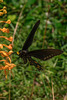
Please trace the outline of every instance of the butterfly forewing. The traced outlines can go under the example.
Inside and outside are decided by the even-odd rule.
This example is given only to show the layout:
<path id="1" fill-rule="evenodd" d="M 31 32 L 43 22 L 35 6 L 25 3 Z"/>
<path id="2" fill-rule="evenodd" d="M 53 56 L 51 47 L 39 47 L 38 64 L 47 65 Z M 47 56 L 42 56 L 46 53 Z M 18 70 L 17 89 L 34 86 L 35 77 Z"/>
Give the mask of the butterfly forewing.
<path id="1" fill-rule="evenodd" d="M 28 48 L 32 43 L 34 35 L 40 23 L 40 20 L 38 20 L 34 26 L 28 37 L 25 42 L 22 50 L 27 50 Z"/>
<path id="2" fill-rule="evenodd" d="M 28 52 L 28 55 L 31 56 L 38 58 L 45 61 L 46 60 L 47 60 L 53 57 L 61 54 L 62 52 L 63 54 L 63 51 L 56 49 L 43 49 L 41 50 L 36 50 Z"/>

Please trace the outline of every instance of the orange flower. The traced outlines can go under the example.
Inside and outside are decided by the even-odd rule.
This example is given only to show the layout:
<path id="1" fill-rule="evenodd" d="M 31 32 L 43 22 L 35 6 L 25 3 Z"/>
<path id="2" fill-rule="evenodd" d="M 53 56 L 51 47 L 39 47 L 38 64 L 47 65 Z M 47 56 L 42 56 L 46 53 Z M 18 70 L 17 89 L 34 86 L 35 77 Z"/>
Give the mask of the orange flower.
<path id="1" fill-rule="evenodd" d="M 10 24 L 12 22 L 9 20 L 7 20 L 6 23 Z"/>
<path id="2" fill-rule="evenodd" d="M 5 69 L 10 70 L 17 65 L 13 64 L 8 64 L 4 66 L 0 66 L 0 70 L 4 70 L 2 69 L 7 70 Z"/>
<path id="3" fill-rule="evenodd" d="M 6 14 L 7 13 L 5 5 L 2 10 L 1 8 L 0 11 L 2 11 L 3 14 Z"/>
<path id="4" fill-rule="evenodd" d="M 12 44 L 9 44 L 8 46 L 4 44 L 8 49 L 12 50 Z"/>
<path id="5" fill-rule="evenodd" d="M 2 49 L 4 45 L 6 47 L 11 50 L 12 50 L 12 44 L 7 45 L 5 44 L 0 44 L 0 45 Z"/>
<path id="6" fill-rule="evenodd" d="M 4 70 L 5 76 L 7 79 L 7 73 L 8 75 L 7 70 L 9 71 L 12 69 L 14 69 L 12 68 L 16 66 L 16 65 L 12 63 L 11 62 L 11 58 L 9 63 L 7 60 L 0 60 L 0 62 L 4 61 L 5 65 L 5 66 L 0 65 L 0 70 Z M 8 56 L 8 58 L 9 58 L 9 57 Z M 12 72 L 13 71 L 11 71 L 11 72 Z"/>
<path id="7" fill-rule="evenodd" d="M 14 52 L 11 50 L 7 53 L 10 55 Z"/>
<path id="8" fill-rule="evenodd" d="M 0 27 L 0 29 L 2 32 L 9 33 L 9 29 L 7 28 L 5 28 L 1 29 Z"/>
<path id="9" fill-rule="evenodd" d="M 10 64 L 11 62 L 11 58 L 9 57 L 8 56 L 6 60 L 9 60 Z M 4 63 L 7 64 L 7 62 Z"/>
<path id="10" fill-rule="evenodd" d="M 4 66 L 0 65 L 0 70 L 4 70 L 4 72 L 7 79 L 7 74 L 8 74 L 6 70 L 11 71 L 9 70 L 14 69 L 12 68 L 16 66 L 17 65 L 8 63 Z"/>
<path id="11" fill-rule="evenodd" d="M 12 22 L 9 20 L 5 21 L 0 21 L 0 23 L 5 23 L 10 24 Z"/>
<path id="12" fill-rule="evenodd" d="M 1 55 L 1 56 L 6 57 L 7 57 L 13 53 L 12 51 L 7 52 L 5 51 L 0 51 Z"/>
<path id="13" fill-rule="evenodd" d="M 3 14 L 3 12 L 0 12 L 0 16 L 4 15 Z"/>
<path id="14" fill-rule="evenodd" d="M 0 62 L 4 61 L 5 64 L 11 63 L 11 58 L 9 57 L 7 57 L 6 61 L 5 59 L 1 60 L 0 61 Z M 9 63 L 8 61 L 9 59 Z"/>
<path id="15" fill-rule="evenodd" d="M 3 45 L 1 43 L 0 46 L 1 50 L 3 47 Z"/>
<path id="16" fill-rule="evenodd" d="M 4 6 L 2 10 L 1 8 L 0 11 L 6 10 L 6 6 Z"/>
<path id="17" fill-rule="evenodd" d="M 9 37 L 8 40 L 12 42 L 13 41 L 13 37 Z"/>
<path id="18" fill-rule="evenodd" d="M 8 55 L 9 57 L 8 52 L 4 51 L 0 51 L 0 53 L 1 53 L 3 57 L 8 57 Z"/>
<path id="19" fill-rule="evenodd" d="M 7 12 L 4 8 L 3 13 L 4 14 L 8 13 Z"/>
<path id="20" fill-rule="evenodd" d="M 8 60 L 0 60 L 0 62 L 4 61 L 5 63 L 6 64 L 10 64 L 6 61 Z"/>
<path id="21" fill-rule="evenodd" d="M 4 36 L 0 36 L 0 38 L 4 38 L 9 41 L 12 42 L 13 38 L 13 37 L 6 38 L 8 37 Z"/>
<path id="22" fill-rule="evenodd" d="M 0 16 L 2 16 L 2 15 L 7 13 L 6 8 L 4 5 L 3 9 L 0 9 Z"/>

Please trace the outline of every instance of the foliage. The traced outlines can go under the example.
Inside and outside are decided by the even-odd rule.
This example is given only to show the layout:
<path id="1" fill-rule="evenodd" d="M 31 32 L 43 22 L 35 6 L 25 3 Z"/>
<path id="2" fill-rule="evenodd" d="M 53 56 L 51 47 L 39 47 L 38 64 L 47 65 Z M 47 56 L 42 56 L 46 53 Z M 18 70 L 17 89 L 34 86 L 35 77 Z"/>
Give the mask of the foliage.
<path id="1" fill-rule="evenodd" d="M 40 24 L 34 37 L 33 43 L 29 49 L 31 52 L 31 50 L 42 49 L 44 35 L 46 30 L 45 42 L 43 47 L 44 49 L 48 48 L 52 48 L 59 49 L 63 50 L 64 52 L 62 55 L 55 57 L 47 61 L 42 61 L 38 59 L 35 59 L 43 66 L 43 70 L 39 72 L 34 66 L 29 65 L 29 61 L 27 64 L 23 64 L 23 60 L 21 59 L 16 60 L 18 56 L 17 55 L 13 55 L 12 57 L 12 61 L 15 65 L 16 63 L 16 67 L 12 70 L 14 74 L 14 79 L 12 76 L 11 78 L 11 100 L 33 100 L 52 100 L 54 95 L 55 100 L 63 100 L 63 99 L 66 95 L 67 86 L 66 88 L 67 83 L 66 78 L 67 78 L 66 74 L 67 70 L 67 23 L 67 19 L 66 15 L 67 9 L 66 10 L 67 4 L 66 6 L 66 1 L 58 0 L 53 0 L 50 2 L 49 2 L 46 0 L 18 0 L 20 1 L 16 0 L 4 0 L 4 4 L 1 4 L 0 7 L 1 9 L 2 5 L 5 5 L 7 7 L 8 15 L 9 16 L 4 15 L 2 19 L 6 20 L 10 19 L 12 22 L 10 25 L 10 33 L 13 34 L 20 12 L 22 11 L 22 15 L 20 19 L 17 31 L 15 36 L 14 43 L 13 51 L 15 52 L 21 50 L 23 45 L 33 26 L 38 19 L 40 19 Z M 8 85 L 10 81 L 10 80 L 6 80 L 5 81 L 2 70 L 0 76 L 0 94 L 5 97 L 8 98 L 9 90 Z M 4 45 L 5 41 L 6 40 L 0 40 L 0 44 L 2 42 Z M 38 74 L 36 78 L 35 76 L 36 72 Z M 47 29 L 46 26 L 46 21 L 47 23 Z M 7 27 L 8 27 L 6 24 L 4 25 Z M 9 33 L 8 35 L 4 34 L 8 37 Z M 53 87 L 53 92 L 52 90 Z M 24 7 L 24 11 L 23 9 Z M 34 80 L 35 78 L 35 82 Z M 33 91 L 33 95 L 32 93 Z"/>

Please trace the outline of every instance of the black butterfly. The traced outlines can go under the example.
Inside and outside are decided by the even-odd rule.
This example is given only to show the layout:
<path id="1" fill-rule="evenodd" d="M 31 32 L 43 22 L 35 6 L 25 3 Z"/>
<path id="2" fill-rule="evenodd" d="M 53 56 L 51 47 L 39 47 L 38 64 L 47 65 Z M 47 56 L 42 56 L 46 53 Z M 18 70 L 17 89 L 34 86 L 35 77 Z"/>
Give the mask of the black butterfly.
<path id="1" fill-rule="evenodd" d="M 22 49 L 22 51 L 21 49 L 18 53 L 17 51 L 17 56 L 18 54 L 20 58 L 21 57 L 24 61 L 24 63 L 27 63 L 27 58 L 29 60 L 30 64 L 36 66 L 37 69 L 40 70 L 42 69 L 42 66 L 30 57 L 32 56 L 38 58 L 45 61 L 46 60 L 47 60 L 53 57 L 61 54 L 62 52 L 63 54 L 63 51 L 56 49 L 45 49 L 30 51 L 29 53 L 28 49 L 32 43 L 34 35 L 40 23 L 40 20 L 38 20 L 34 26 L 32 30 L 26 40 Z"/>

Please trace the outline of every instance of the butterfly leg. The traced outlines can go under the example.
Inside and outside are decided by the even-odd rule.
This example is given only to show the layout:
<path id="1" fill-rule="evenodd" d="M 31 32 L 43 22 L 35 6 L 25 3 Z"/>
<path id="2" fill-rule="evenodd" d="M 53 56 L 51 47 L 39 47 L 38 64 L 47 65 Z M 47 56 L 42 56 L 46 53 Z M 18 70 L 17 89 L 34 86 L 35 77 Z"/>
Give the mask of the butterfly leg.
<path id="1" fill-rule="evenodd" d="M 27 63 L 27 59 L 23 57 L 24 64 L 26 64 Z"/>
<path id="2" fill-rule="evenodd" d="M 30 57 L 28 57 L 28 59 L 31 65 L 34 65 L 38 70 L 42 70 L 42 66 L 36 61 L 34 60 Z"/>

